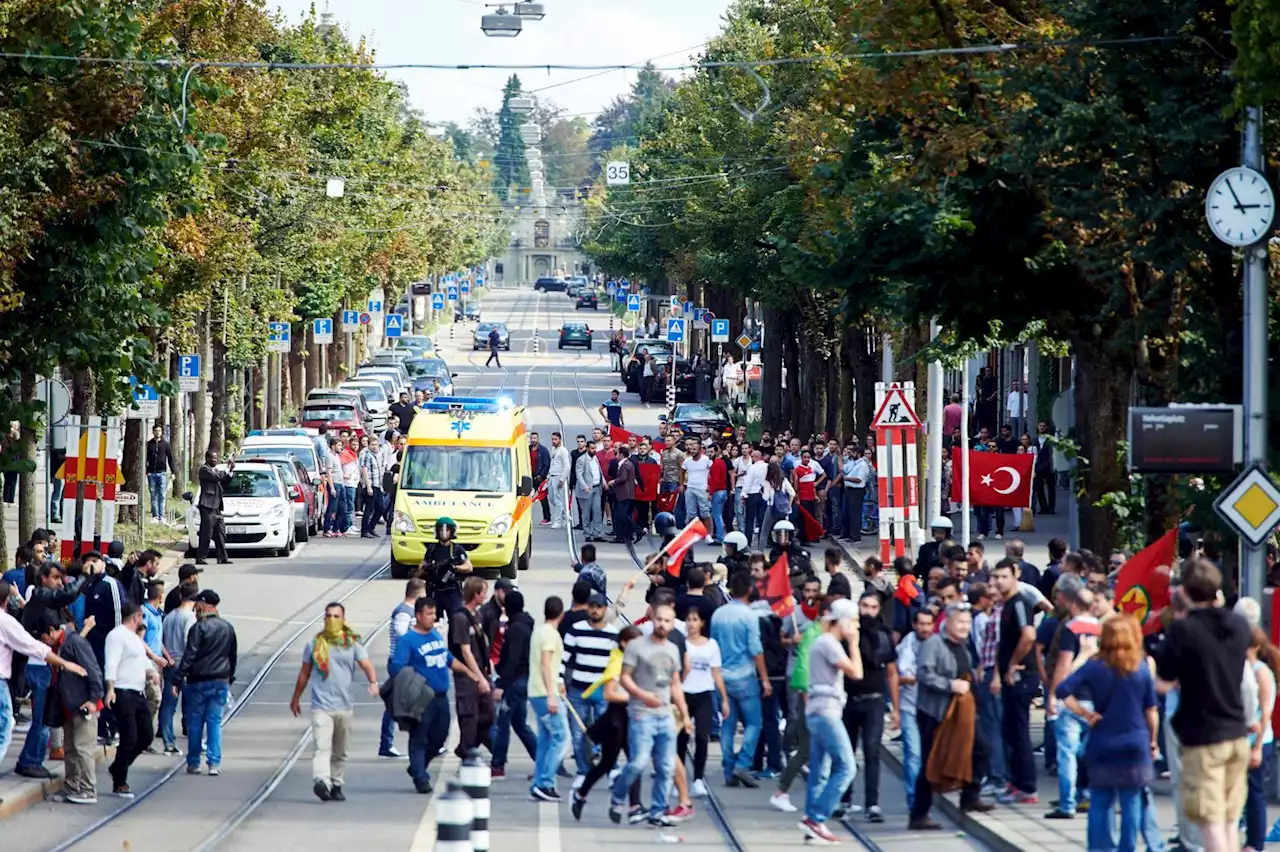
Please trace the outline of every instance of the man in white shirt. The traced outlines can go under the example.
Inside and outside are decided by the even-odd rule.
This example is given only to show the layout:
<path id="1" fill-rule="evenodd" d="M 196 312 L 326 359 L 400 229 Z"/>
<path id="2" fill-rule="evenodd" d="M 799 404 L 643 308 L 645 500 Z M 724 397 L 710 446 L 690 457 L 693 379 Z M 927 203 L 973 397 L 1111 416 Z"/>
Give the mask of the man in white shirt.
<path id="1" fill-rule="evenodd" d="M 127 783 L 129 768 L 151 743 L 155 736 L 150 711 L 144 695 L 149 660 L 162 670 L 167 662 L 151 652 L 139 634 L 142 618 L 141 608 L 131 600 L 121 603 L 121 623 L 110 631 L 105 640 L 105 657 L 104 678 L 106 687 L 105 704 L 114 711 L 120 740 L 115 759 L 109 767 L 114 793 L 119 797 L 129 799 L 135 798 Z"/>
<path id="2" fill-rule="evenodd" d="M 934 633 L 935 628 L 933 612 L 926 608 L 916 612 L 912 631 L 905 636 L 897 647 L 897 664 L 900 688 L 900 711 L 903 753 L 904 781 L 909 808 L 913 805 L 916 781 L 922 766 L 921 742 L 916 718 L 917 684 L 917 668 L 920 648 Z"/>
<path id="3" fill-rule="evenodd" d="M 711 505 L 708 487 L 710 470 L 712 463 L 709 457 L 704 453 L 700 442 L 695 438 L 687 443 L 689 453 L 681 464 L 686 478 L 682 487 L 685 495 L 686 517 L 696 516 L 709 525 L 711 520 Z"/>
<path id="4" fill-rule="evenodd" d="M 765 506 L 762 494 L 768 467 L 761 451 L 757 449 L 752 452 L 750 464 L 743 478 L 743 491 L 745 506 L 744 512 L 745 520 L 745 532 L 749 542 L 754 541 L 758 527 L 764 522 Z"/>
<path id="5" fill-rule="evenodd" d="M 1022 434 L 1024 425 L 1023 420 L 1025 416 L 1027 404 L 1026 392 L 1021 389 L 1021 383 L 1017 380 L 1013 380 L 1010 386 L 1010 391 L 1006 400 L 1006 411 L 1007 421 L 1012 427 L 1015 440 Z"/>
<path id="6" fill-rule="evenodd" d="M 552 512 L 552 529 L 562 529 L 567 519 L 567 499 L 566 486 L 572 463 L 569 451 L 563 444 L 562 435 L 558 432 L 553 432 L 551 439 L 551 458 L 548 474 L 548 495 Z"/>

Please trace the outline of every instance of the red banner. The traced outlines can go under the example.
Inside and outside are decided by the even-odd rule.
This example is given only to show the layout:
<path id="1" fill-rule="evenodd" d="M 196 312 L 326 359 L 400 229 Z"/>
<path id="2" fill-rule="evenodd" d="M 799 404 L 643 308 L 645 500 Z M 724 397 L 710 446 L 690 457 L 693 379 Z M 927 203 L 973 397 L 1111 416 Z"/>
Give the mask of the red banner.
<path id="1" fill-rule="evenodd" d="M 769 571 L 765 596 L 769 601 L 774 613 L 783 618 L 787 617 L 794 611 L 795 603 L 789 573 L 789 564 L 787 555 L 784 551 L 771 567 Z"/>
<path id="2" fill-rule="evenodd" d="M 960 448 L 953 448 L 952 501 L 961 502 L 963 477 L 968 466 L 970 501 L 971 505 L 985 507 L 1028 508 L 1031 502 L 1032 480 L 1034 456 L 1029 454 L 1014 454 L 967 451 L 969 466 L 962 462 Z"/>
<path id="3" fill-rule="evenodd" d="M 700 519 L 695 518 L 682 530 L 676 535 L 667 547 L 667 569 L 669 574 L 676 577 L 680 575 L 684 554 L 698 541 L 706 538 L 707 531 Z"/>
<path id="4" fill-rule="evenodd" d="M 1171 567 L 1176 557 L 1177 532 L 1175 528 L 1127 560 L 1120 570 L 1116 579 L 1115 598 L 1118 609 L 1137 618 L 1142 625 L 1144 634 L 1148 635 L 1159 631 L 1161 611 L 1170 603 L 1169 583 Z"/>
<path id="5" fill-rule="evenodd" d="M 634 447 L 638 445 L 641 440 L 645 440 L 645 436 L 614 425 L 609 425 L 609 436 L 614 445 L 623 444 L 628 444 Z M 664 449 L 664 444 L 661 440 L 655 439 L 650 442 L 654 450 L 660 452 Z"/>

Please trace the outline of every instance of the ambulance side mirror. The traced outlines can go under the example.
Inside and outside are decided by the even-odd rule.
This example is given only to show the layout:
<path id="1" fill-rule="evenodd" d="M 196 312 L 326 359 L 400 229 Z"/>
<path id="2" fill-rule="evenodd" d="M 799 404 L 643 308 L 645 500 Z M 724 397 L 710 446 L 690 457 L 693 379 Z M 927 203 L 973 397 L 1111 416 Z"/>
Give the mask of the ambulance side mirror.
<path id="1" fill-rule="evenodd" d="M 527 475 L 522 477 L 518 489 L 518 496 L 530 496 L 533 492 L 533 478 Z"/>

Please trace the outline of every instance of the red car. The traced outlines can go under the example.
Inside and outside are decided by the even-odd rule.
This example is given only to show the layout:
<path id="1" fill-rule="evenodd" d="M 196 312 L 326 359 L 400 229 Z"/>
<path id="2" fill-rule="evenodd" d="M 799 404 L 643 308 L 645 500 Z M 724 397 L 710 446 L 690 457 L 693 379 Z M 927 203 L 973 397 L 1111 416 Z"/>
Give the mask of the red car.
<path id="1" fill-rule="evenodd" d="M 353 434 L 363 437 L 366 433 L 366 423 L 361 419 L 360 414 L 355 406 L 338 399 L 325 399 L 311 402 L 303 407 L 298 416 L 298 425 L 304 428 L 319 428 L 322 424 L 327 426 L 329 434 L 335 436 L 344 429 L 350 430 Z"/>

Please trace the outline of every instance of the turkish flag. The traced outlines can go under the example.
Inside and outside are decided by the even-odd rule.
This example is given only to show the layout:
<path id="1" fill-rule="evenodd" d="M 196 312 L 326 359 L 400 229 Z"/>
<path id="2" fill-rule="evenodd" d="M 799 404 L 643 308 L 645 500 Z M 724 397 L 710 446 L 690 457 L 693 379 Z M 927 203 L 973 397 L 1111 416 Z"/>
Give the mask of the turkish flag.
<path id="1" fill-rule="evenodd" d="M 661 472 L 661 465 L 648 463 L 634 464 L 637 475 L 635 500 L 642 502 L 654 502 L 657 498 Z"/>
<path id="2" fill-rule="evenodd" d="M 823 537 L 824 533 L 823 525 L 810 513 L 802 506 L 798 506 L 799 515 L 801 520 L 803 541 L 808 542 L 817 542 Z"/>
<path id="3" fill-rule="evenodd" d="M 773 612 L 784 619 L 794 611 L 795 603 L 789 573 L 789 564 L 787 554 L 783 552 L 769 570 L 765 596 L 770 601 Z"/>
<path id="4" fill-rule="evenodd" d="M 1120 570 L 1116 580 L 1115 597 L 1117 607 L 1123 612 L 1138 618 L 1143 627 L 1143 632 L 1148 635 L 1159 631 L 1161 611 L 1170 603 L 1170 570 L 1176 556 L 1177 532 L 1175 528 L 1127 560 Z"/>
<path id="5" fill-rule="evenodd" d="M 548 495 L 548 482 L 544 479 L 539 485 L 534 497 L 535 501 L 541 501 L 547 499 Z"/>
<path id="6" fill-rule="evenodd" d="M 681 572 L 681 566 L 684 554 L 698 541 L 706 538 L 707 531 L 700 519 L 696 518 L 678 533 L 666 547 L 668 573 L 675 577 L 679 577 Z"/>
<path id="7" fill-rule="evenodd" d="M 967 451 L 969 465 L 963 464 L 960 448 L 954 448 L 953 454 L 952 501 L 961 502 L 962 476 L 969 474 L 970 505 L 983 507 L 1028 508 L 1031 502 L 1034 456 L 1030 454 L 1013 454 Z"/>
<path id="8" fill-rule="evenodd" d="M 644 436 L 630 431 L 618 426 L 609 425 L 609 437 L 614 444 L 624 444 L 638 445 L 640 441 L 644 439 Z M 655 451 L 661 452 L 665 446 L 663 442 L 655 439 L 650 443 Z"/>

